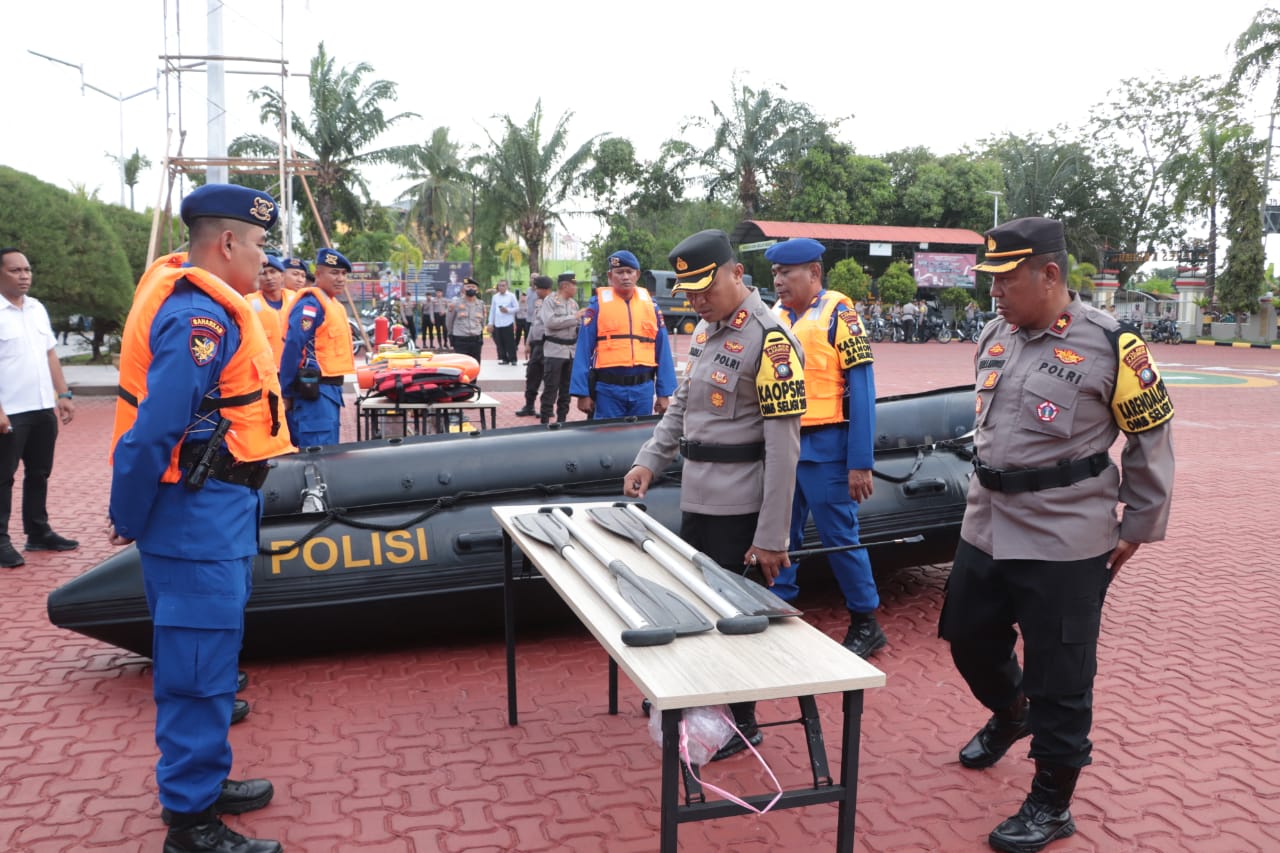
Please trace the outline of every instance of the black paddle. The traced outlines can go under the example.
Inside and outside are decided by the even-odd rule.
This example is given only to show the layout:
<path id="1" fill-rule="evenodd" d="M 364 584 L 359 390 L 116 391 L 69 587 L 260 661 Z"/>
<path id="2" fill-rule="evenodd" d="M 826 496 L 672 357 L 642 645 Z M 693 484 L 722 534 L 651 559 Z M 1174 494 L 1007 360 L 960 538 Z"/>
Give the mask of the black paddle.
<path id="1" fill-rule="evenodd" d="M 763 615 L 771 617 L 790 616 L 799 616 L 802 612 L 764 587 L 745 579 L 726 570 L 708 555 L 694 548 L 633 504 L 624 504 L 625 511 L 639 521 L 661 541 L 670 547 L 700 570 L 707 584 L 724 598 L 734 603 L 742 612 L 752 615 Z"/>
<path id="2" fill-rule="evenodd" d="M 650 646 L 668 644 L 676 638 L 676 631 L 673 625 L 657 625 L 650 622 L 635 608 L 622 598 L 618 590 L 608 587 L 587 564 L 574 546 L 568 529 L 559 519 L 550 514 L 539 512 L 512 517 L 513 524 L 525 534 L 553 548 L 569 563 L 600 597 L 629 627 L 620 634 L 623 643 L 630 646 Z"/>
<path id="3" fill-rule="evenodd" d="M 750 634 L 762 632 L 768 627 L 768 615 L 749 615 L 719 594 L 685 564 L 671 558 L 670 554 L 659 546 L 657 541 L 647 530 L 645 526 L 628 515 L 624 507 L 615 505 L 611 507 L 595 508 L 588 510 L 589 515 L 604 528 L 614 534 L 631 540 L 677 578 L 695 594 L 722 616 L 716 623 L 717 630 L 725 634 Z"/>
<path id="4" fill-rule="evenodd" d="M 712 624 L 699 610 L 677 593 L 661 584 L 639 576 L 621 560 L 609 554 L 590 531 L 587 525 L 573 519 L 564 508 L 554 507 L 549 512 L 561 520 L 576 540 L 586 547 L 593 557 L 608 569 L 617 582 L 619 594 L 644 615 L 649 623 L 659 625 L 671 625 L 679 636 L 704 632 L 712 629 Z"/>

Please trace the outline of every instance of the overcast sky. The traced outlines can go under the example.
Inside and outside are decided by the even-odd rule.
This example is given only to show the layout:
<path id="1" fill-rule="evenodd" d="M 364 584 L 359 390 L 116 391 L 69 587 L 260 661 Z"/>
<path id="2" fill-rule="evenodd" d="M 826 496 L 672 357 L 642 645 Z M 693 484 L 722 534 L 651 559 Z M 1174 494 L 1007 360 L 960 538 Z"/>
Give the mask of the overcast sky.
<path id="1" fill-rule="evenodd" d="M 1223 74 L 1230 67 L 1229 45 L 1263 5 L 1257 0 L 1222 0 L 1190 6 L 1120 0 L 1043 3 L 990 0 L 982 2 L 723 3 L 659 0 L 630 3 L 556 2 L 427 3 L 390 0 L 228 0 L 223 8 L 224 55 L 288 60 L 290 70 L 304 74 L 321 39 L 341 66 L 366 61 L 375 68 L 371 77 L 399 84 L 399 110 L 420 113 L 387 135 L 386 144 L 424 142 L 442 124 L 464 143 L 483 144 L 503 113 L 523 123 L 540 97 L 548 125 L 571 110 L 570 141 L 575 147 L 598 133 L 631 138 L 641 158 L 652 158 L 689 116 L 710 114 L 712 100 L 727 106 L 733 77 L 809 105 L 826 119 L 850 116 L 837 135 L 870 156 L 918 144 L 942 155 L 1001 132 L 1043 132 L 1061 122 L 1076 127 L 1121 79 Z M 85 82 L 122 97 L 157 85 L 158 91 L 123 102 L 124 152 L 137 148 L 158 165 L 166 151 L 166 127 L 186 128 L 185 155 L 205 155 L 206 85 L 204 74 L 159 75 L 162 54 L 206 54 L 208 0 L 40 0 L 5 3 L 0 65 L 7 103 L 0 162 L 65 188 L 82 183 L 110 202 L 120 198 L 118 170 L 106 155 L 120 152 L 120 102 L 91 90 L 81 95 L 79 71 L 29 54 L 30 49 L 83 67 Z M 280 78 L 227 76 L 228 140 L 244 132 L 264 132 L 247 92 Z M 379 201 L 390 202 L 407 185 L 389 168 L 371 175 Z M 154 203 L 161 184 L 161 169 L 151 168 L 136 188 L 138 209 Z M 306 80 L 288 82 L 285 94 L 304 112 Z M 242 62 L 230 70 L 278 70 L 278 65 Z M 1255 121 L 1264 136 L 1268 120 L 1260 115 Z M 1269 97 L 1261 97 L 1255 113 L 1266 111 Z"/>

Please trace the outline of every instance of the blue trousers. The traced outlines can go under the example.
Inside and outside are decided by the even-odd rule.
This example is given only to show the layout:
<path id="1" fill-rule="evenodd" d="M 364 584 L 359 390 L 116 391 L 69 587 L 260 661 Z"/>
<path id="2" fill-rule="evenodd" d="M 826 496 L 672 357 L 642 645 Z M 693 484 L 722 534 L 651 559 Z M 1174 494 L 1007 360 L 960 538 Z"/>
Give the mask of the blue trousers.
<path id="1" fill-rule="evenodd" d="M 848 491 L 848 472 L 842 460 L 825 462 L 801 461 L 798 465 L 790 534 L 791 548 L 798 549 L 803 541 L 805 523 L 811 511 L 823 547 L 859 544 L 858 504 L 850 498 Z M 827 558 L 850 612 L 869 613 L 876 609 L 880 602 L 869 559 L 864 549 L 829 554 Z M 773 586 L 775 594 L 787 601 L 795 600 L 799 593 L 797 574 L 799 562 L 783 568 Z"/>
<path id="2" fill-rule="evenodd" d="M 286 421 L 289 427 L 293 444 L 300 448 L 338 444 L 340 440 L 341 405 L 323 395 L 318 400 L 310 401 L 294 398 L 293 404 L 286 416 Z"/>
<path id="3" fill-rule="evenodd" d="M 156 708 L 156 742 L 161 753 L 156 772 L 161 804 L 175 812 L 188 813 L 200 812 L 213 804 L 232 768 L 232 754 L 228 733 L 236 689 L 237 671 L 253 558 L 200 561 L 156 556 L 142 552 L 141 557 L 147 601 L 153 622 L 153 692 Z"/>
<path id="4" fill-rule="evenodd" d="M 653 414 L 654 382 L 650 381 L 640 385 L 628 386 L 613 385 L 598 381 L 596 387 L 595 410 L 594 417 L 598 419 L 626 417 L 631 416 L 641 417 Z"/>

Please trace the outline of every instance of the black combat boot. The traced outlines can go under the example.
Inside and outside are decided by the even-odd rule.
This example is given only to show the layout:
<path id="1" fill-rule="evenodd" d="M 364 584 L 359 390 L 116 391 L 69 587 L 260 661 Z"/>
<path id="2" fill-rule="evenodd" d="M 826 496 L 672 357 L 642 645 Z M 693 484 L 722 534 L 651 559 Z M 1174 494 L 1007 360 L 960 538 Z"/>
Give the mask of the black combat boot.
<path id="1" fill-rule="evenodd" d="M 959 761 L 965 768 L 980 769 L 992 766 L 1002 757 L 1016 741 L 1031 734 L 1028 720 L 1029 702 L 1020 692 L 1014 702 L 1007 708 L 993 714 L 984 726 L 959 753 Z"/>
<path id="2" fill-rule="evenodd" d="M 200 813 L 172 813 L 173 822 L 165 838 L 163 853 L 282 853 L 282 846 L 275 841 L 246 838 L 227 827 L 215 814 L 212 807 Z"/>
<path id="3" fill-rule="evenodd" d="M 533 401 L 526 400 L 524 407 L 515 412 L 515 416 L 520 417 L 534 417 L 539 415 L 533 408 Z"/>
<path id="4" fill-rule="evenodd" d="M 265 779 L 257 779 L 237 780 L 227 779 L 222 782 L 221 790 L 212 808 L 216 815 L 231 814 L 238 815 L 265 807 L 272 800 L 274 791 L 272 783 Z M 167 825 L 172 825 L 173 813 L 167 808 L 162 808 L 161 819 Z"/>
<path id="5" fill-rule="evenodd" d="M 1037 761 L 1031 791 L 1016 815 L 1002 822 L 989 836 L 988 841 L 992 849 L 1014 853 L 1036 853 L 1053 841 L 1070 836 L 1075 832 L 1075 824 L 1068 809 L 1081 769 Z"/>
<path id="6" fill-rule="evenodd" d="M 758 746 L 763 740 L 764 733 L 760 731 L 755 714 L 756 703 L 752 702 L 730 703 L 730 709 L 736 725 L 742 736 L 735 733 L 726 744 L 719 749 L 709 760 L 715 762 L 732 756 L 747 749 L 748 742 L 752 747 Z"/>
<path id="7" fill-rule="evenodd" d="M 858 656 L 864 659 L 869 658 L 887 645 L 887 639 L 876 618 L 874 612 L 860 613 L 849 611 L 850 619 L 850 626 L 842 645 Z"/>

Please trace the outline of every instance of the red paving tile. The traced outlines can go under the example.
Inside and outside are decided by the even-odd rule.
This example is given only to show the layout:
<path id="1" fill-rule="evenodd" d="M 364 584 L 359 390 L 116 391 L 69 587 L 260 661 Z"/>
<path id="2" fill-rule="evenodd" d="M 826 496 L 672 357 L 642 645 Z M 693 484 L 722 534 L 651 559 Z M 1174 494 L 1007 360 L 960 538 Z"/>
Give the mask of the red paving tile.
<path id="1" fill-rule="evenodd" d="M 620 716 L 606 714 L 607 658 L 575 624 L 521 640 L 520 727 L 506 726 L 505 670 L 500 625 L 490 635 L 454 644 L 251 664 L 251 718 L 231 731 L 238 775 L 264 775 L 276 782 L 276 800 L 265 810 L 228 820 L 243 832 L 281 839 L 290 851 L 611 851 L 651 851 L 657 849 L 659 763 L 632 685 L 622 678 Z M 1246 376 L 1253 385 L 1189 385 L 1176 374 L 1178 476 L 1169 540 L 1143 548 L 1113 588 L 1107 604 L 1096 693 L 1095 764 L 1083 773 L 1073 809 L 1080 831 L 1053 851 L 1266 851 L 1280 849 L 1280 690 L 1273 672 L 1280 657 L 1280 584 L 1275 583 L 1274 471 L 1280 468 L 1280 354 L 1262 350 L 1158 345 L 1155 352 L 1170 373 Z M 49 625 L 44 602 L 49 591 L 110 555 L 104 532 L 111 399 L 78 397 L 78 419 L 62 433 L 52 485 L 51 514 L 58 531 L 84 542 L 74 554 L 29 554 L 26 567 L 4 571 L 0 668 L 0 850 L 40 852 L 157 850 L 163 836 L 155 794 L 149 669 L 144 659 Z M 966 695 L 934 627 L 948 567 L 927 566 L 880 577 L 889 647 L 875 661 L 889 681 L 865 697 L 856 848 L 866 851 L 979 851 L 993 825 L 1018 807 L 1031 769 L 1023 753 L 979 773 L 960 769 L 954 753 L 987 715 Z M 834 847 L 835 807 L 819 807 L 681 826 L 681 849 L 688 851 L 824 850 Z M 968 345 L 877 346 L 877 385 L 881 396 L 971 382 Z M 808 777 L 799 731 L 771 728 L 763 752 L 786 784 Z M 808 620 L 838 639 L 845 625 L 834 587 L 814 578 L 802 598 Z M 762 789 L 749 760 L 735 759 L 708 771 L 715 782 L 733 789 Z M 501 426 L 531 423 L 512 414 L 524 402 L 519 392 L 499 392 Z M 838 728 L 837 697 L 818 698 L 829 742 Z M 775 720 L 795 713 L 794 701 L 762 704 L 763 714 Z"/>

